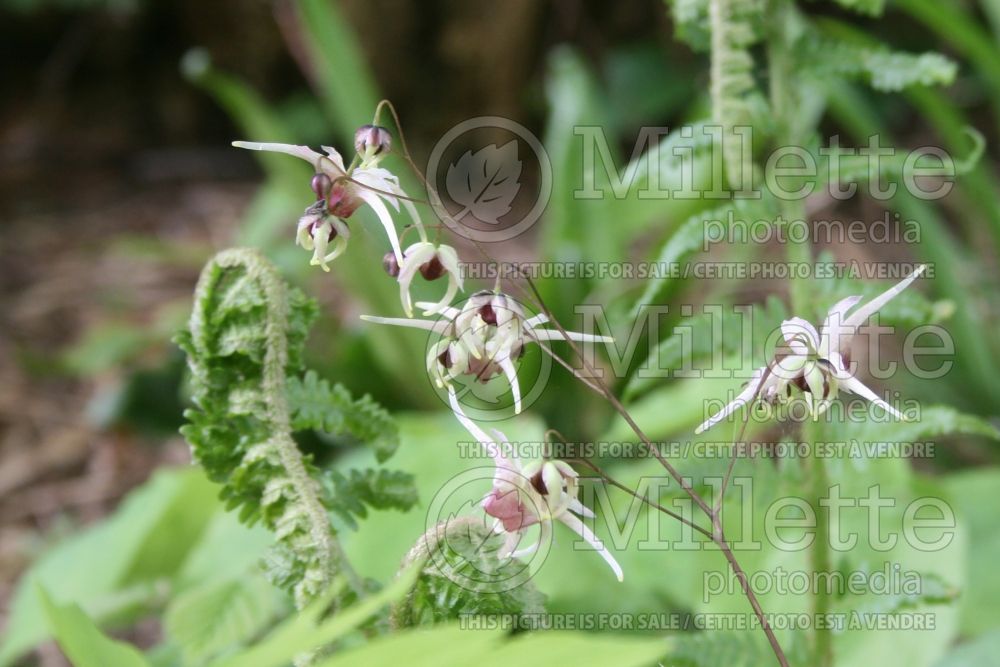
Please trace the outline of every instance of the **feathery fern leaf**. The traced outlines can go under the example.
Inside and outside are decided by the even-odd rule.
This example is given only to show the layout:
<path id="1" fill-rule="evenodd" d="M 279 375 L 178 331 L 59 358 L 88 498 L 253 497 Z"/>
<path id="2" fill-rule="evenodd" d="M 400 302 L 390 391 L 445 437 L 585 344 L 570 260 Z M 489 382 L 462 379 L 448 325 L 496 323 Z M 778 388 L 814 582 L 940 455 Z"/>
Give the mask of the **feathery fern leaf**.
<path id="1" fill-rule="evenodd" d="M 276 534 L 276 549 L 267 560 L 272 580 L 293 592 L 297 607 L 303 607 L 328 587 L 336 574 L 345 577 L 356 595 L 363 593 L 363 584 L 350 568 L 337 542 L 329 511 L 364 516 L 364 506 L 408 508 L 412 503 L 412 480 L 397 473 L 379 472 L 354 473 L 341 484 L 327 484 L 327 477 L 300 452 L 292 436 L 293 429 L 314 427 L 350 435 L 373 446 L 380 461 L 390 456 L 398 444 L 398 435 L 389 415 L 368 397 L 355 402 L 343 387 L 331 387 L 311 372 L 301 379 L 303 345 L 317 309 L 313 301 L 284 283 L 273 266 L 253 250 L 225 250 L 210 261 L 199 280 L 189 327 L 176 338 L 188 357 L 195 408 L 186 411 L 188 422 L 181 431 L 192 447 L 193 457 L 222 488 L 220 497 L 248 523 L 261 522 Z"/>
<path id="2" fill-rule="evenodd" d="M 802 66 L 809 69 L 814 76 L 832 75 L 861 78 L 870 84 L 874 89 L 885 92 L 897 92 L 913 85 L 948 85 L 954 80 L 957 70 L 955 62 L 941 54 L 933 52 L 914 54 L 893 51 L 885 47 L 858 44 L 834 38 L 829 38 L 810 32 L 801 40 L 802 50 Z"/>
<path id="3" fill-rule="evenodd" d="M 355 401 L 347 389 L 339 384 L 332 385 L 313 371 L 309 371 L 302 377 L 289 378 L 287 390 L 288 399 L 292 412 L 292 425 L 295 430 L 312 429 L 337 437 L 347 437 L 354 441 L 366 444 L 372 448 L 379 462 L 383 462 L 394 454 L 399 444 L 399 434 L 395 423 L 387 411 L 366 395 Z"/>

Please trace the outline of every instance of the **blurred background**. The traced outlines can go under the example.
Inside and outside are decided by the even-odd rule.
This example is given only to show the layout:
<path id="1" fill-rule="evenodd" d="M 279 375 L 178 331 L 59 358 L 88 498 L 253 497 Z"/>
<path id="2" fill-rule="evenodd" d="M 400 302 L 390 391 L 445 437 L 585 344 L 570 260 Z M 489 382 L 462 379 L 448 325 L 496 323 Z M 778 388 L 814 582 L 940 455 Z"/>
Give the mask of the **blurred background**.
<path id="1" fill-rule="evenodd" d="M 676 126 L 707 115 L 708 56 L 676 38 L 675 13 L 661 0 L 510 0 L 499 2 L 444 0 L 302 0 L 296 1 L 0 0 L 0 46 L 5 64 L 0 87 L 0 628 L 17 576 L 51 543 L 106 514 L 157 466 L 188 461 L 187 447 L 177 434 L 185 401 L 183 357 L 169 339 L 186 321 L 196 275 L 211 253 L 234 244 L 258 245 L 321 302 L 323 317 L 312 335 L 310 364 L 360 394 L 367 392 L 394 411 L 441 409 L 422 373 L 424 339 L 359 327 L 359 312 L 397 313 L 396 287 L 380 273 L 384 238 L 363 234 L 330 276 L 308 270 L 303 250 L 293 247 L 295 219 L 311 199 L 308 168 L 291 159 L 267 160 L 229 147 L 234 139 L 350 146 L 354 128 L 368 121 L 379 98 L 393 100 L 419 165 L 442 134 L 462 120 L 479 115 L 506 116 L 530 128 L 549 148 L 556 174 L 554 198 L 535 231 L 495 251 L 500 258 L 594 258 L 592 239 L 619 232 L 605 259 L 640 259 L 694 213 L 700 203 L 625 201 L 587 207 L 569 195 L 579 185 L 574 125 L 599 124 L 607 129 L 619 167 L 627 164 L 637 134 L 643 126 Z M 844 258 L 934 261 L 939 274 L 930 296 L 957 339 L 956 370 L 944 381 L 893 384 L 911 397 L 948 403 L 968 413 L 996 419 L 1000 397 L 996 338 L 1000 193 L 995 173 L 997 121 L 1000 116 L 1000 3 L 899 1 L 879 21 L 848 12 L 830 1 L 802 5 L 829 25 L 864 31 L 906 51 L 941 50 L 959 63 L 958 77 L 945 93 L 921 86 L 893 96 L 849 85 L 825 91 L 831 104 L 821 126 L 825 135 L 842 134 L 848 144 L 881 130 L 902 146 L 941 145 L 960 157 L 970 150 L 964 127 L 972 124 L 988 138 L 988 154 L 948 199 L 933 206 L 903 201 L 896 210 L 921 220 L 924 241 L 916 249 L 899 246 L 822 248 Z M 558 378 L 534 410 L 572 438 L 604 433 L 611 415 L 568 378 Z M 941 472 L 996 464 L 998 450 L 981 437 L 959 437 L 931 465 Z M 584 281 L 578 285 L 542 285 L 554 310 L 572 324 L 572 303 L 613 301 L 618 289 Z M 858 198 L 819 213 L 877 221 L 885 213 L 878 203 Z M 724 284 L 721 290 L 738 302 L 761 301 L 780 285 Z M 708 286 L 689 283 L 668 294 L 691 303 L 704 300 Z M 665 436 L 684 425 L 679 419 L 650 428 Z"/>

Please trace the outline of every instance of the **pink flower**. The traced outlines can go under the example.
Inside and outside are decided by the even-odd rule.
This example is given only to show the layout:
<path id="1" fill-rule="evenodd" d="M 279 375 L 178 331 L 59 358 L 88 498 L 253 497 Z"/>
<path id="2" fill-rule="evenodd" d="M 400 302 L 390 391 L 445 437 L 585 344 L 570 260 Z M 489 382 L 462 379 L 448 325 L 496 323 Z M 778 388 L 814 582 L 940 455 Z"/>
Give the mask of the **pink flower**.
<path id="1" fill-rule="evenodd" d="M 493 486 L 482 502 L 485 513 L 497 519 L 494 531 L 508 535 L 498 557 L 520 558 L 534 553 L 540 544 L 551 536 L 553 522 L 558 521 L 568 527 L 594 548 L 608 564 L 619 581 L 623 581 L 623 572 L 615 559 L 580 517 L 594 518 L 593 512 L 578 500 L 578 475 L 566 462 L 558 460 L 540 460 L 523 464 L 512 450 L 504 435 L 498 432 L 502 443 L 491 438 L 461 410 L 454 392 L 448 392 L 453 411 L 460 422 L 488 451 L 493 459 L 495 467 Z M 535 524 L 540 524 L 540 539 L 529 547 L 517 549 L 526 529 Z"/>

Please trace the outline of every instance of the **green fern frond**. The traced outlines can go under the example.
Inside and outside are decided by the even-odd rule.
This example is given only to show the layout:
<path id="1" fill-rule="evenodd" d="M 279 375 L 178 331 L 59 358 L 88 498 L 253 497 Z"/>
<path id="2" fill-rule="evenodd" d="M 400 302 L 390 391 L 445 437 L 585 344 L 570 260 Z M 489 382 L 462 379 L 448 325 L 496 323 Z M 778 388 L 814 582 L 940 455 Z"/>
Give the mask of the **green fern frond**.
<path id="1" fill-rule="evenodd" d="M 371 447 L 379 462 L 384 462 L 394 454 L 399 444 L 399 432 L 394 421 L 385 409 L 366 395 L 355 401 L 349 391 L 340 384 L 332 385 L 311 370 L 302 377 L 289 378 L 287 390 L 288 399 L 292 412 L 292 425 L 295 430 L 313 429 L 335 437 L 346 437 Z"/>
<path id="2" fill-rule="evenodd" d="M 394 627 L 406 627 L 445 622 L 467 616 L 536 614 L 544 612 L 545 595 L 537 589 L 531 579 L 530 569 L 523 563 L 512 558 L 498 559 L 497 554 L 504 538 L 491 530 L 480 520 L 466 516 L 453 518 L 439 524 L 425 533 L 407 555 L 401 569 L 416 561 L 424 561 L 424 566 L 416 583 L 406 596 L 393 607 L 390 619 Z"/>
<path id="3" fill-rule="evenodd" d="M 919 54 L 896 52 L 884 47 L 858 44 L 834 38 L 823 37 L 811 32 L 801 40 L 802 50 L 802 66 L 810 71 L 813 76 L 836 76 L 861 78 L 870 84 L 874 89 L 885 92 L 897 92 L 913 85 L 947 85 L 953 82 L 957 72 L 957 66 L 954 61 L 938 53 L 930 52 Z"/>
<path id="4" fill-rule="evenodd" d="M 337 471 L 328 471 L 323 478 L 326 508 L 354 529 L 357 525 L 355 517 L 364 518 L 367 514 L 366 506 L 379 510 L 392 509 L 406 512 L 416 504 L 418 497 L 413 476 L 403 471 L 367 468 L 363 470 L 352 469 L 346 476 Z"/>
<path id="5" fill-rule="evenodd" d="M 326 589 L 335 573 L 343 573 L 358 591 L 361 583 L 350 569 L 333 534 L 315 469 L 302 455 L 292 437 L 292 422 L 287 396 L 287 375 L 301 371 L 303 342 L 316 312 L 314 304 L 298 291 L 288 289 L 271 264 L 254 250 L 237 249 L 220 252 L 208 263 L 199 280 L 188 330 L 178 335 L 177 342 L 187 354 L 191 373 L 192 397 L 196 407 L 185 412 L 189 423 L 180 430 L 191 446 L 194 459 L 204 467 L 209 477 L 222 485 L 221 495 L 230 509 L 238 509 L 242 520 L 249 522 L 261 521 L 276 534 L 277 541 L 295 561 L 295 569 L 300 575 L 290 588 L 300 608 Z"/>
<path id="6" fill-rule="evenodd" d="M 711 94 L 713 123 L 723 128 L 722 147 L 728 180 L 733 190 L 742 190 L 753 181 L 753 167 L 752 154 L 744 149 L 744 143 L 735 128 L 752 126 L 766 104 L 758 91 L 754 75 L 755 62 L 750 48 L 762 37 L 759 25 L 765 12 L 763 0 L 710 0 L 708 10 L 711 39 Z"/>

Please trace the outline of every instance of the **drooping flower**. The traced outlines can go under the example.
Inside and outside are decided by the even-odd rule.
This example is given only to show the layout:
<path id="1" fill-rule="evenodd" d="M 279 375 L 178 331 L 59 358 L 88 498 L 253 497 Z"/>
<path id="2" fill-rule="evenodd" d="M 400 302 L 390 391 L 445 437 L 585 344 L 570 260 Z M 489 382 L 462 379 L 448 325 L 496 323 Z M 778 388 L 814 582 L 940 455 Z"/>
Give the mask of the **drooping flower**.
<path id="1" fill-rule="evenodd" d="M 857 394 L 879 406 L 897 418 L 904 419 L 903 415 L 859 380 L 849 367 L 849 351 L 851 340 L 858 330 L 868 319 L 921 275 L 926 267 L 921 265 L 906 278 L 874 299 L 850 312 L 863 297 L 853 296 L 842 299 L 829 309 L 819 334 L 811 323 L 798 317 L 783 321 L 781 328 L 786 347 L 770 364 L 755 371 L 744 389 L 733 400 L 697 428 L 695 433 L 700 433 L 720 422 L 742 406 L 760 400 L 772 402 L 789 398 L 798 391 L 807 402 L 814 419 L 826 410 L 841 390 Z"/>
<path id="2" fill-rule="evenodd" d="M 560 460 L 540 460 L 524 463 L 518 457 L 503 434 L 497 431 L 500 442 L 490 437 L 462 412 L 454 392 L 450 390 L 449 399 L 456 416 L 463 425 L 489 452 L 494 462 L 495 470 L 492 488 L 481 503 L 486 514 L 494 518 L 493 532 L 506 535 L 503 546 L 498 554 L 500 558 L 523 558 L 530 555 L 551 538 L 553 521 L 558 521 L 568 527 L 596 550 L 612 569 L 619 582 L 623 580 L 623 570 L 603 543 L 579 517 L 594 518 L 593 512 L 578 500 L 578 475 L 569 464 Z M 539 540 L 528 547 L 517 548 L 528 528 L 536 524 L 540 526 Z"/>
<path id="3" fill-rule="evenodd" d="M 362 319 L 370 322 L 422 329 L 440 334 L 441 339 L 431 347 L 427 357 L 428 370 L 439 387 L 451 387 L 451 381 L 460 376 L 470 376 L 484 383 L 503 373 L 510 384 L 516 413 L 521 412 L 521 397 L 515 362 L 522 354 L 527 343 L 566 339 L 583 342 L 614 343 L 613 337 L 566 331 L 566 337 L 561 331 L 539 328 L 549 321 L 545 313 L 527 317 L 523 308 L 516 300 L 499 291 L 481 291 L 471 296 L 461 308 L 421 302 L 415 305 L 428 313 L 437 310 L 442 316 L 437 320 L 421 319 L 389 318 L 363 315 Z"/>
<path id="4" fill-rule="evenodd" d="M 391 147 L 391 135 L 385 128 L 377 125 L 368 124 L 360 127 L 355 134 L 355 148 L 362 161 L 362 166 L 374 166 L 388 153 Z"/>
<path id="5" fill-rule="evenodd" d="M 410 293 L 410 286 L 418 271 L 427 281 L 433 281 L 447 275 L 448 283 L 446 291 L 440 300 L 423 311 L 425 316 L 437 314 L 450 304 L 455 295 L 464 286 L 458 254 L 453 247 L 443 244 L 436 244 L 423 240 L 408 247 L 403 253 L 403 262 L 399 264 L 391 261 L 389 256 L 384 259 L 384 265 L 389 275 L 397 278 L 399 284 L 401 302 L 407 317 L 413 317 L 413 305 Z"/>
<path id="6" fill-rule="evenodd" d="M 325 271 L 329 271 L 328 263 L 343 253 L 346 248 L 350 235 L 350 230 L 345 221 L 329 213 L 326 200 L 321 199 L 307 209 L 299 221 L 297 229 L 296 243 L 307 250 L 313 251 L 313 257 L 310 263 L 319 266 Z M 333 250 L 329 249 L 332 242 Z"/>
<path id="7" fill-rule="evenodd" d="M 317 203 L 309 207 L 300 222 L 298 242 L 311 250 L 319 246 L 325 247 L 334 238 L 339 239 L 333 253 L 324 254 L 314 251 L 313 264 L 318 264 L 327 270 L 326 263 L 345 249 L 348 236 L 341 231 L 347 227 L 346 220 L 363 204 L 367 204 L 375 213 L 383 227 L 398 262 L 403 264 L 403 255 L 393 219 L 386 204 L 398 213 L 402 205 L 415 225 L 423 232 L 422 224 L 415 207 L 400 186 L 397 177 L 387 170 L 377 166 L 377 156 L 388 147 L 379 150 L 377 144 L 364 143 L 365 154 L 371 154 L 367 160 L 362 156 L 362 165 L 347 169 L 339 152 L 331 147 L 323 146 L 324 155 L 306 146 L 275 143 L 233 142 L 233 146 L 246 149 L 282 153 L 294 156 L 309 162 L 316 171 L 311 184 L 317 198 Z M 335 218 L 343 224 L 337 225 L 325 219 L 314 225 L 314 217 L 320 214 L 325 218 Z M 330 236 L 330 228 L 338 232 L 336 237 Z M 327 237 L 326 241 L 321 240 L 324 231 Z"/>

